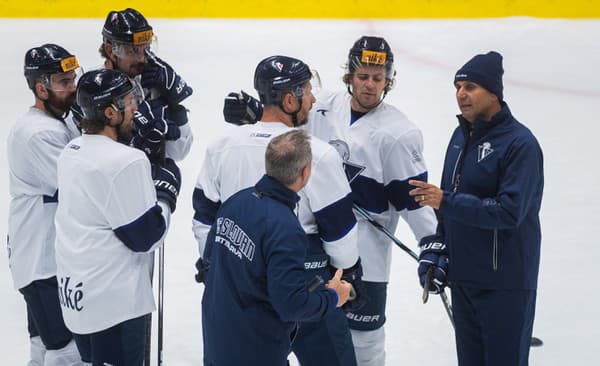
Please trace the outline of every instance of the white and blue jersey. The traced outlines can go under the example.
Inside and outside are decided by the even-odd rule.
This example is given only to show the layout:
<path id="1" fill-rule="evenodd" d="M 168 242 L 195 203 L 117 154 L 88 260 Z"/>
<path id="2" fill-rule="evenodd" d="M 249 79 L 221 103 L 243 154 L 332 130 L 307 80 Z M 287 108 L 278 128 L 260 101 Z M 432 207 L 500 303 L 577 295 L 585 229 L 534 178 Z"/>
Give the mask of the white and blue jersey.
<path id="1" fill-rule="evenodd" d="M 170 210 L 167 204 L 157 203 L 156 193 L 152 179 L 149 161 L 143 152 L 116 142 L 105 136 L 85 134 L 69 143 L 58 159 L 58 183 L 60 198 L 56 215 L 56 256 L 59 296 L 65 323 L 73 333 L 86 334 L 97 332 L 131 319 L 150 313 L 155 308 L 150 275 L 151 252 L 161 244 L 167 228 Z"/>
<path id="2" fill-rule="evenodd" d="M 231 130 L 230 134 L 211 143 L 207 148 L 204 162 L 199 175 L 193 197 L 194 214 L 193 229 L 202 256 L 207 234 L 214 221 L 215 214 L 221 203 L 240 190 L 253 186 L 265 172 L 265 153 L 267 145 L 273 137 L 289 131 L 290 127 L 278 122 L 259 122 L 253 125 L 241 126 Z M 299 220 L 306 233 L 313 237 L 318 236 L 331 265 L 338 268 L 348 268 L 355 264 L 358 259 L 356 220 L 352 212 L 351 190 L 342 168 L 342 161 L 334 149 L 318 139 L 311 137 L 312 159 L 312 173 L 307 185 L 299 194 L 301 198 L 299 204 Z M 321 262 L 314 265 L 318 267 L 327 265 Z M 309 267 L 314 264 L 306 262 Z"/>
<path id="3" fill-rule="evenodd" d="M 427 170 L 423 155 L 423 140 L 421 132 L 404 114 L 394 107 L 383 102 L 351 124 L 351 95 L 346 91 L 331 93 L 324 91 L 317 95 L 317 103 L 313 106 L 308 124 L 304 127 L 308 132 L 335 147 L 344 160 L 344 167 L 351 186 L 355 202 L 369 212 L 379 222 L 391 232 L 395 231 L 400 215 L 408 223 L 418 242 L 423 236 L 435 233 L 436 219 L 432 209 L 428 207 L 420 207 L 407 193 L 412 188 L 408 183 L 409 179 L 427 180 Z M 358 220 L 359 250 L 364 273 L 363 280 L 374 282 L 388 282 L 391 262 L 391 240 L 359 215 Z"/>
<path id="4" fill-rule="evenodd" d="M 38 108 L 32 106 L 25 115 L 18 120 L 11 130 L 7 142 L 7 157 L 9 168 L 9 190 L 11 198 L 9 206 L 8 223 L 8 243 L 9 263 L 15 288 L 20 289 L 35 281 L 56 276 L 56 265 L 54 251 L 55 232 L 54 221 L 57 203 L 57 179 L 56 170 L 58 157 L 67 143 L 77 135 L 70 131 L 64 123 L 50 116 Z"/>

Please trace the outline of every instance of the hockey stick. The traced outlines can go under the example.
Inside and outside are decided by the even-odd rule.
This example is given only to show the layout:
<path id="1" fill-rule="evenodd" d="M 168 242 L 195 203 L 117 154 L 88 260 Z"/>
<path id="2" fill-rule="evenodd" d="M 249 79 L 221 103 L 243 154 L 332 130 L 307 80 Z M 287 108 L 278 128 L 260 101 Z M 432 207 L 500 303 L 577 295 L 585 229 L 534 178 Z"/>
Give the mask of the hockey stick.
<path id="1" fill-rule="evenodd" d="M 408 247 L 405 245 L 397 238 L 386 228 L 378 222 L 365 210 L 354 202 L 353 207 L 354 209 L 373 226 L 382 232 L 398 246 L 408 254 L 416 261 L 418 262 L 418 255 Z M 445 308 L 447 314 L 453 327 L 454 327 L 454 322 L 452 314 L 451 306 L 446 295 L 444 289 L 440 293 L 440 298 L 442 301 Z"/>
<path id="2" fill-rule="evenodd" d="M 159 248 L 159 265 L 158 263 L 159 271 L 158 298 L 158 320 L 157 331 L 158 335 L 157 342 L 157 366 L 163 366 L 163 307 L 164 285 L 164 241 Z"/>
<path id="3" fill-rule="evenodd" d="M 163 313 L 164 281 L 164 250 L 165 242 L 163 238 L 162 245 L 159 246 L 159 255 L 158 264 L 159 270 L 158 297 L 158 309 L 157 340 L 157 366 L 163 366 Z M 160 157 L 160 163 L 164 165 L 166 158 L 166 142 L 163 138 L 161 142 Z"/>
<path id="4" fill-rule="evenodd" d="M 409 248 L 405 245 L 397 238 L 386 228 L 378 222 L 365 210 L 354 202 L 353 207 L 355 211 L 356 211 L 372 225 L 378 229 L 382 232 L 398 246 L 418 262 L 418 256 Z M 444 306 L 446 312 L 452 324 L 453 328 L 455 328 L 454 321 L 452 313 L 452 308 L 449 300 L 444 290 L 442 290 L 439 294 Z M 543 345 L 543 341 L 539 338 L 535 337 L 532 337 L 530 343 L 530 347 L 538 347 Z"/>

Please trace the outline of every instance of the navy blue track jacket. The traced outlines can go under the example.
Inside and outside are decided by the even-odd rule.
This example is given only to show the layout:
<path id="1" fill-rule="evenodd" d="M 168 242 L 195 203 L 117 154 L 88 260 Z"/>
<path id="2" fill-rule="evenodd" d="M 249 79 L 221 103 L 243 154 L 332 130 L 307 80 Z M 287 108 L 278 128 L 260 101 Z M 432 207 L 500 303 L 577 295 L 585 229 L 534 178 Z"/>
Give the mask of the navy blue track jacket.
<path id="1" fill-rule="evenodd" d="M 287 364 L 286 360 L 291 348 L 291 338 L 295 330 L 297 321 L 316 321 L 336 309 L 337 295 L 331 290 L 325 290 L 322 286 L 313 292 L 308 291 L 304 271 L 304 262 L 308 240 L 293 211 L 299 198 L 295 193 L 268 176 L 264 176 L 255 186 L 239 192 L 223 203 L 210 230 L 203 258 L 210 262 L 202 304 L 204 351 L 204 365 L 218 366 L 225 365 L 265 365 L 282 366 Z"/>
<path id="2" fill-rule="evenodd" d="M 544 182 L 543 177 L 543 156 L 540 146 L 530 130 L 513 117 L 507 105 L 503 101 L 501 111 L 494 116 L 491 121 L 476 120 L 473 126 L 459 115 L 459 126 L 454 132 L 447 149 L 441 186 L 444 193 L 439 212 L 440 223 L 438 230 L 444 237 L 449 250 L 449 282 L 465 286 L 493 289 L 536 289 L 539 268 L 541 235 L 539 216 Z"/>

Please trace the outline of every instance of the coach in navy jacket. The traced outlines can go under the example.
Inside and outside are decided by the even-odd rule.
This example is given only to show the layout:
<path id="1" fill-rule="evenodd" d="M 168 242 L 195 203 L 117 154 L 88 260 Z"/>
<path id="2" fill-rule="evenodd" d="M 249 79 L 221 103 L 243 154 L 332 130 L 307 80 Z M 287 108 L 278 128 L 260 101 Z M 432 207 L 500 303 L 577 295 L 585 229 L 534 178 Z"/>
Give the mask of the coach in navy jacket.
<path id="1" fill-rule="evenodd" d="M 308 240 L 294 212 L 299 197 L 296 193 L 308 180 L 311 162 L 309 139 L 304 131 L 294 130 L 273 139 L 267 148 L 266 159 L 266 175 L 253 187 L 240 191 L 224 202 L 209 233 L 203 258 L 209 262 L 202 305 L 204 352 L 204 364 L 212 366 L 243 365 L 265 365 L 280 366 L 287 365 L 287 359 L 298 321 L 315 321 L 332 312 L 347 299 L 350 285 L 342 281 L 343 291 L 329 283 L 327 290 L 321 286 L 314 291 L 309 291 L 304 274 L 304 261 Z M 298 154 L 281 154 L 286 144 L 300 146 Z M 279 158 L 269 158 L 279 153 Z"/>
<path id="2" fill-rule="evenodd" d="M 541 231 L 539 217 L 543 187 L 543 158 L 541 148 L 530 130 L 515 119 L 503 99 L 502 74 L 502 56 L 494 51 L 483 55 L 477 55 L 460 69 L 455 75 L 456 97 L 462 114 L 458 116 L 459 127 L 454 131 L 446 152 L 441 188 L 421 182 L 412 182 L 417 188 L 410 192 L 421 205 L 429 205 L 438 210 L 438 233 L 448 248 L 449 259 L 448 274 L 451 285 L 459 366 L 522 366 L 527 365 L 533 323 L 540 256 Z"/>

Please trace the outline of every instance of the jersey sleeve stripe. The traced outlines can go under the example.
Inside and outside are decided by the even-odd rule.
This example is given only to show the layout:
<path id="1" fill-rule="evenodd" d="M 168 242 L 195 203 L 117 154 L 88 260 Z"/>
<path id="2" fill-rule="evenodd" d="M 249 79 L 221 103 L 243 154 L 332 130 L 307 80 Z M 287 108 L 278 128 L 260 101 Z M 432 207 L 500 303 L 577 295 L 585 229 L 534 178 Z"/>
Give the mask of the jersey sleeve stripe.
<path id="1" fill-rule="evenodd" d="M 218 210 L 221 205 L 220 201 L 216 202 L 212 201 L 206 197 L 203 190 L 199 188 L 195 188 L 193 195 L 194 219 L 206 225 L 211 225 L 214 223 L 216 214 Z"/>
<path id="2" fill-rule="evenodd" d="M 157 203 L 137 219 L 130 223 L 113 230 L 114 232 L 119 239 L 130 249 L 135 252 L 144 252 L 149 250 L 155 243 L 161 239 L 166 229 L 166 224 L 162 214 L 162 210 Z"/>
<path id="3" fill-rule="evenodd" d="M 314 214 L 319 230 L 319 234 L 323 240 L 329 242 L 336 241 L 344 237 L 356 224 L 356 219 L 352 210 L 353 201 L 352 200 L 352 195 L 350 192 L 348 195 L 316 212 Z"/>
<path id="4" fill-rule="evenodd" d="M 392 203 L 396 210 L 399 211 L 406 209 L 410 211 L 418 209 L 421 207 L 408 193 L 414 187 L 407 183 L 409 180 L 413 180 L 427 181 L 428 175 L 427 171 L 415 176 L 402 181 L 396 180 L 392 180 L 389 184 L 385 186 L 384 190 L 388 200 Z"/>
<path id="5" fill-rule="evenodd" d="M 350 184 L 357 204 L 367 210 L 374 213 L 381 213 L 388 210 L 388 203 L 383 183 L 378 182 L 374 179 L 360 175 L 359 175 Z"/>

